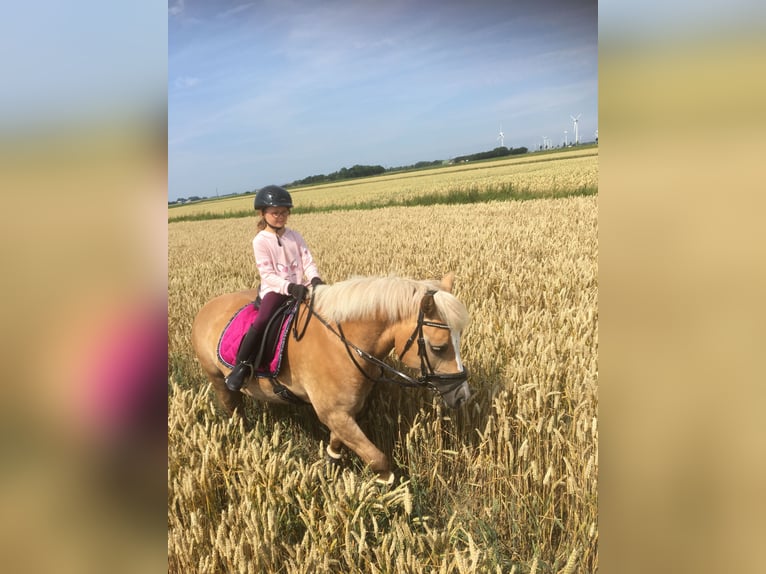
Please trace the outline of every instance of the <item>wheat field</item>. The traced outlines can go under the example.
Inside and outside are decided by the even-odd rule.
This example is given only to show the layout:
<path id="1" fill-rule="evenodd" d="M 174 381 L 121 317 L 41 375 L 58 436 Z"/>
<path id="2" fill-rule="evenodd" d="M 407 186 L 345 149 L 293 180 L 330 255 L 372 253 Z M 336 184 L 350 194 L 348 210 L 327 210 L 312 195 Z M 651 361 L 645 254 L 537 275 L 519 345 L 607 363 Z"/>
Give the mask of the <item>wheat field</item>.
<path id="1" fill-rule="evenodd" d="M 470 189 L 486 189 L 500 185 L 512 185 L 515 190 L 533 193 L 557 193 L 586 188 L 598 188 L 598 147 L 587 147 L 582 149 L 576 148 L 558 152 L 515 156 L 492 161 L 460 164 L 414 172 L 392 173 L 373 177 L 336 182 L 302 188 L 291 189 L 296 205 L 303 209 L 319 209 L 329 206 L 353 206 L 363 201 L 368 204 L 383 205 L 393 197 L 402 202 L 424 194 L 445 195 Z M 188 216 L 201 213 L 222 214 L 252 209 L 253 195 L 224 198 L 217 200 L 175 206 L 169 211 L 172 217 Z"/>
<path id="2" fill-rule="evenodd" d="M 353 454 L 346 453 L 342 469 L 329 469 L 322 456 L 329 435 L 309 407 L 249 403 L 245 414 L 253 424 L 247 432 L 237 418 L 228 421 L 217 411 L 212 392 L 193 355 L 188 337 L 195 312 L 209 299 L 221 293 L 253 287 L 258 283 L 250 246 L 256 218 L 171 223 L 169 227 L 169 335 L 168 572 L 198 572 L 309 573 L 323 572 L 514 573 L 594 572 L 598 568 L 597 196 L 449 206 L 408 207 L 293 215 L 288 223 L 306 237 L 327 283 L 358 275 L 402 275 L 418 278 L 438 278 L 448 271 L 456 271 L 454 294 L 466 304 L 472 318 L 461 347 L 475 399 L 459 411 L 449 411 L 429 392 L 392 386 L 375 387 L 359 420 L 368 437 L 389 455 L 409 481 L 390 490 L 377 485 L 372 475 Z"/>

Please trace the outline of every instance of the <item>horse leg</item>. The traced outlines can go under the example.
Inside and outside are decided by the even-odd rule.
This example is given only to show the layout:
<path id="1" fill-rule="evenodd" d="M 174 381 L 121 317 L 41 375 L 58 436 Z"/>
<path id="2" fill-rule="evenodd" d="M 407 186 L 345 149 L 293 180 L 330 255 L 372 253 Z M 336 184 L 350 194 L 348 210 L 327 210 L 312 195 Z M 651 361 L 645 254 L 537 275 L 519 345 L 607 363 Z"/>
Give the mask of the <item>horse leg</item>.
<path id="1" fill-rule="evenodd" d="M 331 433 L 328 451 L 328 456 L 335 458 L 329 449 L 339 454 L 341 444 L 344 444 L 358 455 L 372 470 L 378 474 L 378 480 L 389 485 L 393 483 L 394 476 L 390 469 L 389 462 L 385 454 L 381 451 L 368 439 L 355 420 L 350 414 L 342 412 L 336 412 L 320 418 L 330 429 Z"/>
<path id="2" fill-rule="evenodd" d="M 331 431 L 330 436 L 330 441 L 327 450 L 330 457 L 337 460 L 341 458 L 341 448 L 343 445 L 342 441 L 334 431 Z"/>
<path id="3" fill-rule="evenodd" d="M 341 465 L 342 454 L 341 449 L 343 444 L 335 432 L 331 431 L 329 444 L 327 446 L 325 459 L 331 466 L 338 467 Z"/>

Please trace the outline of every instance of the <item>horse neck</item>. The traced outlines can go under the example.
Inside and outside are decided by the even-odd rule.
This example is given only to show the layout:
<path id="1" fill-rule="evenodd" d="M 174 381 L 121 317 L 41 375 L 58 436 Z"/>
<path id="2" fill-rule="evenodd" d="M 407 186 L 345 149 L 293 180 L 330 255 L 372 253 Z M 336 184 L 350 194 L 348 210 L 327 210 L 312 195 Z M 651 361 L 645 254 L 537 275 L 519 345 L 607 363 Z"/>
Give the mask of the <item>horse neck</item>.
<path id="1" fill-rule="evenodd" d="M 342 324 L 344 335 L 348 340 L 353 342 L 356 346 L 373 355 L 379 358 L 385 357 L 396 346 L 398 346 L 401 328 L 401 323 L 395 323 L 380 319 L 373 321 L 351 321 Z"/>

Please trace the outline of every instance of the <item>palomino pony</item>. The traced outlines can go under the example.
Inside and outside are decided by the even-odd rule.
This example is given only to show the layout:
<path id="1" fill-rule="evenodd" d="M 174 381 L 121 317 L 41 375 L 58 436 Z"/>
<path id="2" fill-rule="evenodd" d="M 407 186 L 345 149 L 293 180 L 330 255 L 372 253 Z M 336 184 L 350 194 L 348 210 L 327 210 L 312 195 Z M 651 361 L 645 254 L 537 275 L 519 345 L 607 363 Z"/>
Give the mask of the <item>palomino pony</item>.
<path id="1" fill-rule="evenodd" d="M 394 479 L 387 457 L 367 438 L 355 420 L 375 383 L 379 381 L 395 381 L 408 386 L 420 386 L 439 393 L 448 406 L 456 409 L 471 397 L 466 370 L 461 361 L 459 349 L 461 334 L 470 320 L 465 306 L 451 293 L 454 275 L 450 273 L 438 281 L 419 281 L 398 277 L 359 277 L 329 285 L 319 285 L 299 308 L 276 381 L 261 377 L 251 377 L 239 393 L 230 391 L 223 382 L 230 369 L 218 358 L 217 343 L 223 330 L 236 311 L 256 298 L 258 291 L 252 290 L 222 295 L 208 302 L 196 316 L 192 331 L 192 343 L 201 365 L 211 382 L 220 402 L 230 416 L 241 406 L 243 393 L 261 401 L 280 402 L 284 400 L 274 392 L 274 385 L 279 382 L 298 399 L 312 405 L 320 421 L 330 429 L 330 439 L 327 452 L 331 460 L 341 459 L 340 449 L 344 443 L 378 474 L 378 480 L 391 484 Z M 402 364 L 420 370 L 420 376 L 415 379 L 381 361 L 393 350 Z"/>

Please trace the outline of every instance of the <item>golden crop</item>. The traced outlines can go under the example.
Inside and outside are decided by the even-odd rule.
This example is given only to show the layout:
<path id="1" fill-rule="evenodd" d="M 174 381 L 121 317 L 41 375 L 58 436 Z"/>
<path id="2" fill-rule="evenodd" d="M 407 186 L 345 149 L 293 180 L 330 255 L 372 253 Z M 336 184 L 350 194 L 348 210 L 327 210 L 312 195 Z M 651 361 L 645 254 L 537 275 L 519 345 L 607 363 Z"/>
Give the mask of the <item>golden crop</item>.
<path id="1" fill-rule="evenodd" d="M 439 399 L 422 390 L 376 387 L 359 422 L 372 441 L 387 451 L 411 482 L 387 492 L 374 484 L 374 476 L 352 455 L 342 471 L 328 471 L 322 457 L 328 434 L 309 408 L 248 403 L 254 429 L 244 432 L 238 419 L 229 422 L 214 410 L 212 393 L 195 360 L 188 340 L 194 313 L 212 296 L 258 284 L 250 244 L 256 218 L 174 223 L 169 226 L 169 342 L 170 364 L 168 491 L 168 572 L 535 572 L 592 571 L 598 569 L 597 479 L 598 475 L 597 306 L 597 197 L 573 198 L 447 206 L 415 207 L 293 215 L 288 224 L 305 235 L 327 283 L 358 275 L 400 274 L 419 278 L 436 278 L 453 269 L 456 273 L 455 295 L 465 303 L 473 319 L 463 338 L 462 353 L 476 398 L 460 411 L 446 411 Z"/>

